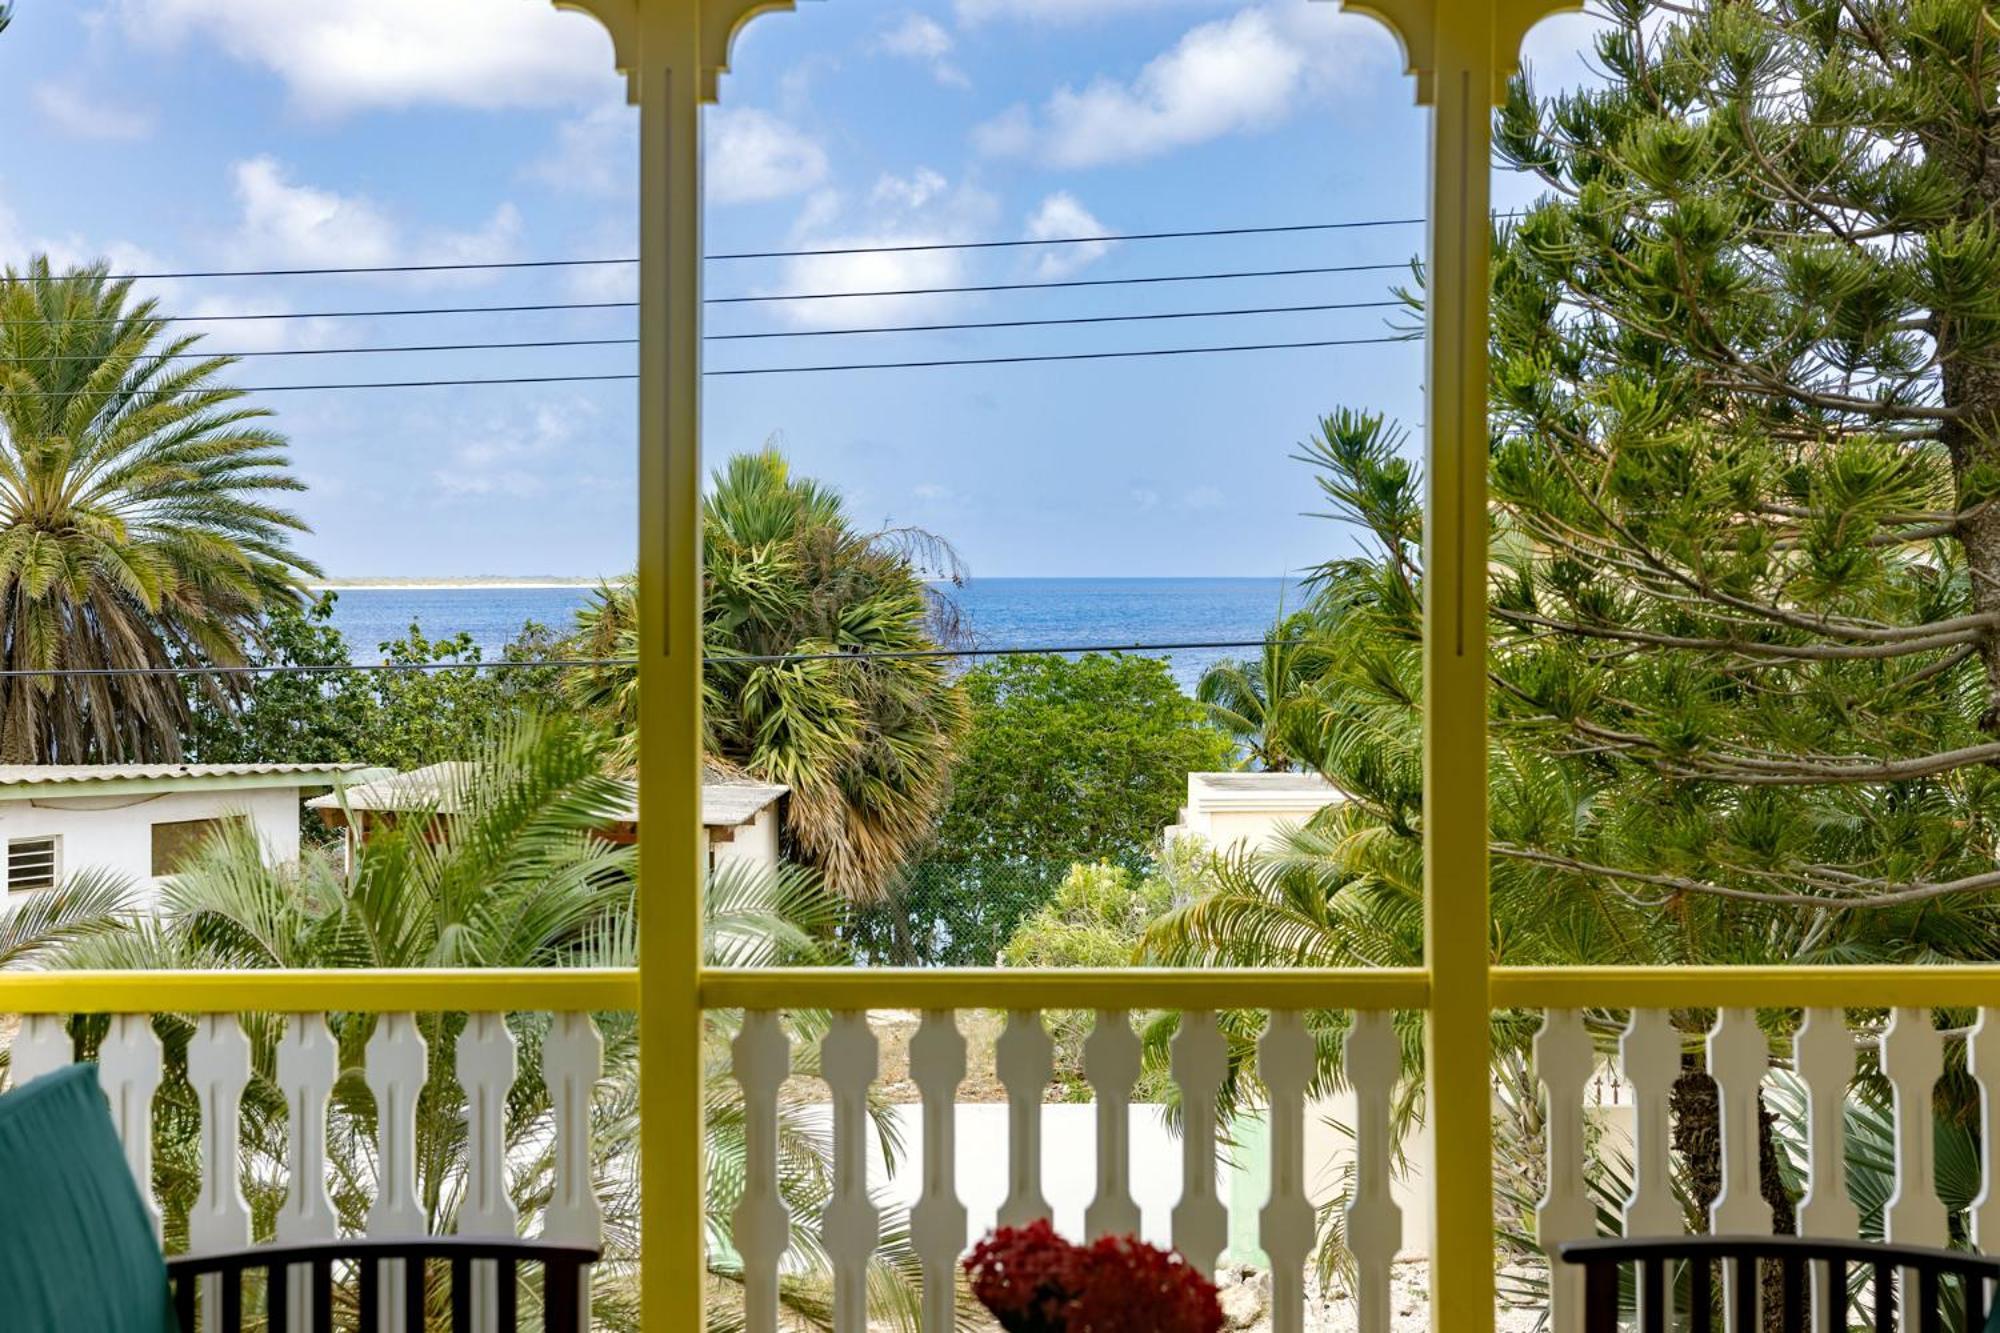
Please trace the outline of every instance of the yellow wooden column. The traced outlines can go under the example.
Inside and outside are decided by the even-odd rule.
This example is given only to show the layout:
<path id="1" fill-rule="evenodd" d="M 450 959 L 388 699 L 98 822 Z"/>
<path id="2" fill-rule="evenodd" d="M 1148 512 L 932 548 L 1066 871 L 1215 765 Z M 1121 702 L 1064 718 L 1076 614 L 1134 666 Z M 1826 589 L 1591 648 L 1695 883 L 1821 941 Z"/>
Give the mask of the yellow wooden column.
<path id="1" fill-rule="evenodd" d="M 1487 559 L 1486 485 L 1489 142 L 1493 69 L 1492 26 L 1482 7 L 1441 0 L 1433 42 L 1426 402 L 1427 421 L 1424 658 L 1425 701 L 1424 816 L 1426 958 L 1433 990 L 1426 1035 L 1426 1093 L 1435 1146 L 1430 1278 L 1433 1330 L 1491 1330 L 1494 1314 L 1490 1045 L 1485 564 Z"/>
<path id="2" fill-rule="evenodd" d="M 1401 40 L 1419 101 L 1432 107 L 1427 280 L 1425 598 L 1424 631 L 1425 746 L 1424 769 L 1425 945 L 1431 1000 L 1426 1022 L 1426 1101 L 1434 1145 L 1430 1254 L 1431 1326 L 1439 1333 L 1491 1333 L 1495 1303 L 1492 1162 L 1486 659 L 1488 278 L 1491 112 L 1515 63 L 1521 37 L 1537 18 L 1574 5 L 1549 0 L 1360 0 L 1345 6 L 1384 20 Z"/>
<path id="3" fill-rule="evenodd" d="M 703 1076 L 699 993 L 702 925 L 701 752 L 701 369 L 702 274 L 701 107 L 712 98 L 734 34 L 754 13 L 791 7 L 788 0 L 554 0 L 558 7 L 586 11 L 604 23 L 640 118 L 638 573 L 640 718 L 639 749 L 639 954 L 641 1285 L 643 1327 L 699 1333 L 704 1317 Z"/>

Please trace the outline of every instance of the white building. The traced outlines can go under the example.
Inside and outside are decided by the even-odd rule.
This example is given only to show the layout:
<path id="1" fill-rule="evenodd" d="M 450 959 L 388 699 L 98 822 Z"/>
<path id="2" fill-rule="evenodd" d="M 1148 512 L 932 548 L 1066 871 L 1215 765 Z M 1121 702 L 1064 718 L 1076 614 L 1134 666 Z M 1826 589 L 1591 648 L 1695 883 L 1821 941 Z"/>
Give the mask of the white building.
<path id="1" fill-rule="evenodd" d="M 1164 831 L 1168 842 L 1198 836 L 1218 851 L 1259 850 L 1270 844 L 1281 827 L 1302 825 L 1321 809 L 1342 799 L 1339 792 L 1317 774 L 1294 772 L 1197 772 L 1188 774 L 1188 798 L 1177 823 Z"/>
<path id="2" fill-rule="evenodd" d="M 122 764 L 118 765 L 0 765 L 0 847 L 4 847 L 6 891 L 10 896 L 49 888 L 84 870 L 104 870 L 126 877 L 138 888 L 140 906 L 152 906 L 160 878 L 172 874 L 194 847 L 235 819 L 249 822 L 272 865 L 298 859 L 301 803 L 306 796 L 337 785 L 361 766 L 339 764 Z"/>
<path id="3" fill-rule="evenodd" d="M 367 779 L 306 803 L 331 827 L 348 829 L 350 839 L 366 840 L 372 830 L 392 822 L 400 815 L 418 812 L 447 819 L 454 814 L 469 777 L 467 761 L 448 761 L 404 772 L 372 772 Z M 702 817 L 707 861 L 711 869 L 733 859 L 772 868 L 779 864 L 780 801 L 790 792 L 785 785 L 762 782 L 712 766 L 706 771 L 702 795 Z M 627 844 L 638 840 L 638 813 L 635 801 L 599 831 L 608 840 Z"/>

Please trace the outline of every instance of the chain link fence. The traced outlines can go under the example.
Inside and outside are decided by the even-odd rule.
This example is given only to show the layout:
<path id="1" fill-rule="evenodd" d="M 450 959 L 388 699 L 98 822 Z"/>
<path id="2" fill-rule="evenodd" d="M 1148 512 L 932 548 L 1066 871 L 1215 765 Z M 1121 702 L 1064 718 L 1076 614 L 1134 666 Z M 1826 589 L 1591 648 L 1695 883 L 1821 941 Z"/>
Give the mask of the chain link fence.
<path id="1" fill-rule="evenodd" d="M 1053 897 L 1073 863 L 1065 862 L 991 861 L 927 861 L 908 868 L 882 901 L 856 909 L 843 932 L 859 963 L 880 966 L 991 966 L 1023 920 Z"/>

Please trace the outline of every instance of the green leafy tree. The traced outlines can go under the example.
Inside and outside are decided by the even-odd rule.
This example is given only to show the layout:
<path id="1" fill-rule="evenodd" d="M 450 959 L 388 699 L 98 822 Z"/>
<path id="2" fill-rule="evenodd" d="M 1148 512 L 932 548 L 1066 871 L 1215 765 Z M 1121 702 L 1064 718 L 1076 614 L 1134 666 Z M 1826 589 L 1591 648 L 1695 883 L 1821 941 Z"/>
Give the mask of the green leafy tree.
<path id="1" fill-rule="evenodd" d="M 1705 961 L 1990 958 L 2000 850 L 1992 817 L 2000 752 L 2000 199 L 1996 11 L 1974 0 L 1847 6 L 1778 2 L 1684 8 L 1614 4 L 1596 50 L 1606 86 L 1544 101 L 1518 80 L 1498 124 L 1502 156 L 1547 186 L 1545 201 L 1497 237 L 1492 326 L 1495 725 L 1506 753 L 1560 773 L 1577 803 L 1529 827 L 1496 828 L 1495 852 L 1512 875 L 1599 900 L 1644 903 L 1683 931 L 1682 953 Z M 1606 940 L 1601 962 L 1647 954 L 1647 945 Z"/>
<path id="2" fill-rule="evenodd" d="M 250 666 L 277 668 L 252 676 L 231 706 L 216 705 L 196 681 L 188 686 L 191 717 L 187 751 L 202 762 L 354 762 L 408 769 L 471 756 L 524 709 L 531 711 L 557 689 L 559 669 L 518 666 L 492 670 L 468 633 L 431 639 L 414 623 L 406 637 L 377 645 L 379 671 L 355 664 L 352 648 L 333 622 L 337 594 L 328 590 L 306 605 L 273 606 L 247 655 Z M 501 662 L 532 662 L 555 656 L 553 634 L 531 621 L 501 653 Z"/>
<path id="3" fill-rule="evenodd" d="M 940 539 L 914 529 L 865 530 L 854 525 L 836 491 L 812 479 L 794 477 L 783 455 L 769 448 L 727 460 L 704 501 L 704 739 L 710 756 L 789 789 L 784 830 L 790 856 L 817 869 L 831 889 L 858 903 L 878 898 L 933 828 L 964 727 L 965 704 L 943 661 L 925 655 L 956 638 L 949 601 L 926 584 L 927 576 L 960 577 L 955 556 Z M 624 658 L 637 654 L 637 601 L 631 581 L 603 587 L 581 615 L 571 650 L 588 658 Z M 636 669 L 619 666 L 578 671 L 565 678 L 571 699 L 616 726 L 631 758 L 637 727 Z"/>
<path id="4" fill-rule="evenodd" d="M 1212 854 L 1188 842 L 1158 870 L 1139 871 L 1103 862 L 1073 865 L 1051 898 L 1020 922 L 997 960 L 1004 966 L 1024 968 L 1120 968 L 1144 961 L 1141 944 L 1149 926 L 1195 889 L 1190 887 Z M 1043 1019 L 1055 1042 L 1053 1082 L 1063 1100 L 1090 1101 L 1095 1096 L 1084 1069 L 1084 1046 L 1098 1019 L 1094 1011 L 1062 1010 L 1044 1012 Z M 1165 1100 L 1173 1091 L 1165 1069 L 1156 1065 L 1145 1072 L 1134 1096 L 1143 1101 Z M 1143 1027 L 1151 1016 L 1135 1016 Z"/>
<path id="5" fill-rule="evenodd" d="M 971 707 L 971 728 L 936 839 L 884 910 L 857 923 L 868 953 L 898 961 L 990 965 L 1022 920 L 1050 898 L 1074 864 L 1104 861 L 1135 868 L 1150 862 L 1184 800 L 1188 773 L 1229 767 L 1231 740 L 1208 721 L 1203 707 L 1182 693 L 1163 660 L 1088 653 L 1074 660 L 1051 656 L 1002 657 L 967 672 L 962 683 Z"/>
<path id="6" fill-rule="evenodd" d="M 289 547 L 303 523 L 271 498 L 304 488 L 288 471 L 284 437 L 260 424 L 269 412 L 242 404 L 243 392 L 221 382 L 233 360 L 194 353 L 198 335 L 170 335 L 152 300 L 132 301 L 129 282 L 110 280 L 103 265 L 58 274 L 42 256 L 0 275 L 0 667 L 8 670 L 109 669 L 136 674 L 0 677 L 0 762 L 95 762 L 179 758 L 188 715 L 180 682 L 159 670 L 187 663 L 239 664 L 266 608 L 295 599 L 312 566 Z M 219 677 L 207 683 L 211 699 L 226 704 L 234 691 Z"/>

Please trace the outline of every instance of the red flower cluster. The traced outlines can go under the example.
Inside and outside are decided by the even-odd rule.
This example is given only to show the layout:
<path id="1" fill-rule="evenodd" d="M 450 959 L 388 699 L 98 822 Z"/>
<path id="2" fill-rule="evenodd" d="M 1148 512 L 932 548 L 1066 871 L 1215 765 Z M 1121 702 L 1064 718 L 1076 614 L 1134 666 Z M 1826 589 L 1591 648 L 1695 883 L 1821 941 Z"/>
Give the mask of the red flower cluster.
<path id="1" fill-rule="evenodd" d="M 1077 1247 L 1058 1236 L 1046 1218 L 1022 1228 L 1001 1228 L 977 1245 L 964 1264 L 973 1293 L 1009 1333 L 1219 1333 L 1223 1320 L 1214 1285 L 1173 1252 L 1160 1250 L 1131 1237 L 1104 1237 L 1087 1247 Z"/>

